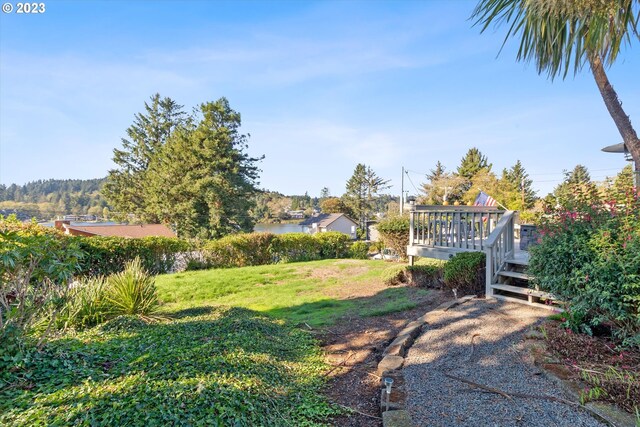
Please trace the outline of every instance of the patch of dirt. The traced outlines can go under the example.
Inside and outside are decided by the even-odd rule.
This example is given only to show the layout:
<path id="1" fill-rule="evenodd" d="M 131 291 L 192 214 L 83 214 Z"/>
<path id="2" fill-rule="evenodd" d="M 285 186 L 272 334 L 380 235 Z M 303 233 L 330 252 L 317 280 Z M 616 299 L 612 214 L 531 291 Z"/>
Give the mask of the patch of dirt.
<path id="1" fill-rule="evenodd" d="M 362 265 L 358 262 L 357 265 L 344 268 L 334 267 L 335 266 L 309 269 L 304 271 L 306 277 L 323 280 L 333 278 L 349 276 L 356 276 L 368 272 L 369 270 L 368 266 Z M 343 262 L 339 262 L 338 264 L 346 264 Z M 357 263 L 348 263 L 352 265 Z"/>
<path id="2" fill-rule="evenodd" d="M 559 362 L 551 370 L 560 370 L 562 374 L 561 378 L 570 379 L 587 397 L 592 390 L 591 398 L 613 404 L 632 414 L 639 405 L 640 399 L 640 349 L 634 348 L 622 349 L 609 337 L 594 337 L 583 334 L 576 334 L 567 329 L 561 327 L 559 322 L 553 321 L 548 321 L 543 326 L 547 351 Z M 594 389 L 603 389 L 604 393 L 596 397 Z M 545 365 L 545 369 L 549 369 L 549 365 Z"/>
<path id="3" fill-rule="evenodd" d="M 373 317 L 349 317 L 341 320 L 338 324 L 317 331 L 325 353 L 327 362 L 331 367 L 327 374 L 329 381 L 325 393 L 330 401 L 363 413 L 353 413 L 333 419 L 331 425 L 341 427 L 378 427 L 382 425 L 379 403 L 380 389 L 380 378 L 376 373 L 377 365 L 386 346 L 406 324 L 412 321 L 451 298 L 450 294 L 432 289 L 416 308 L 402 312 Z"/>

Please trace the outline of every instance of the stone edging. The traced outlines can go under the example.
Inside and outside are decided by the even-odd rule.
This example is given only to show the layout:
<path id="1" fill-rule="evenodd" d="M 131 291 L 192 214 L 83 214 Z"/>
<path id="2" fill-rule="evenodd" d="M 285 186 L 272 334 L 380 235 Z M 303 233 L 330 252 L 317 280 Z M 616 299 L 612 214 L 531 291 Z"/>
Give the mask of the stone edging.
<path id="1" fill-rule="evenodd" d="M 413 427 L 412 423 L 408 413 L 405 409 L 406 405 L 406 396 L 402 368 L 408 350 L 422 331 L 424 326 L 432 322 L 441 313 L 476 298 L 476 295 L 470 295 L 446 302 L 406 325 L 383 352 L 383 359 L 378 363 L 377 372 L 381 379 L 380 405 L 383 421 L 383 427 Z M 384 384 L 384 378 L 393 378 L 393 383 L 391 393 L 389 397 L 389 409 L 387 410 L 386 390 Z"/>

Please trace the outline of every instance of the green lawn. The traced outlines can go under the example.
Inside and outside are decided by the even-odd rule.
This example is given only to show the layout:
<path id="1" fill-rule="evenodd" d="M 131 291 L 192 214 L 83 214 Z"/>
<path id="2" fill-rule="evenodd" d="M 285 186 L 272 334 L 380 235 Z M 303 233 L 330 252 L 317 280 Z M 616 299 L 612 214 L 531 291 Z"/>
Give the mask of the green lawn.
<path id="1" fill-rule="evenodd" d="M 331 324 L 344 315 L 372 316 L 413 308 L 429 291 L 404 287 L 387 288 L 379 277 L 389 264 L 382 262 L 347 260 L 328 260 L 313 262 L 193 272 L 159 276 L 156 281 L 165 319 L 148 324 L 134 317 L 121 317 L 82 332 L 69 331 L 51 339 L 41 351 L 30 350 L 12 359 L 0 358 L 0 426 L 61 426 L 72 425 L 95 426 L 309 426 L 330 425 L 331 415 L 341 412 L 320 393 L 330 367 L 325 364 L 318 343 L 300 324 L 315 326 Z"/>
<path id="2" fill-rule="evenodd" d="M 228 269 L 208 270 L 158 276 L 156 282 L 160 298 L 165 304 L 163 310 L 169 312 L 179 309 L 209 305 L 224 305 L 246 308 L 291 321 L 295 324 L 306 323 L 311 326 L 327 325 L 346 315 L 372 316 L 410 309 L 416 306 L 418 300 L 428 294 L 426 290 L 405 287 L 387 288 L 380 279 L 382 271 L 390 267 L 389 263 L 381 261 L 355 260 L 323 260 L 309 262 Z"/>

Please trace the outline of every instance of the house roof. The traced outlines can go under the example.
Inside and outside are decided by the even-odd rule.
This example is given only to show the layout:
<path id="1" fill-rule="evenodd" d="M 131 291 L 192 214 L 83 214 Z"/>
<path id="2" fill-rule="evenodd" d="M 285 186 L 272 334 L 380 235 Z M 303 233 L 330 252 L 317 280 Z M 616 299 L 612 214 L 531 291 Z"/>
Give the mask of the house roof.
<path id="1" fill-rule="evenodd" d="M 67 225 L 63 225 L 66 229 L 78 231 L 84 233 L 100 236 L 138 238 L 154 236 L 159 237 L 176 237 L 176 235 L 168 226 L 161 224 L 120 225 L 106 225 L 84 226 Z"/>
<path id="2" fill-rule="evenodd" d="M 300 225 L 305 226 L 311 226 L 315 223 L 317 223 L 319 227 L 326 227 L 341 217 L 344 217 L 355 224 L 357 224 L 343 213 L 336 213 L 328 214 L 320 214 L 316 216 L 307 219 L 299 223 Z"/>

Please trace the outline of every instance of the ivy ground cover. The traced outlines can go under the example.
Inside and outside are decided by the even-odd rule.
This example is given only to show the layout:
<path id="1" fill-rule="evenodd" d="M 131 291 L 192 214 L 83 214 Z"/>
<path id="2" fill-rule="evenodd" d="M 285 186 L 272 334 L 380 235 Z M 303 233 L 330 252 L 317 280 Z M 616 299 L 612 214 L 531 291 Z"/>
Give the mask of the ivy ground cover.
<path id="1" fill-rule="evenodd" d="M 41 351 L 23 353 L 10 371 L 0 371 L 0 425 L 15 426 L 52 425 L 117 425 L 140 426 L 190 425 L 227 426 L 305 426 L 328 425 L 338 410 L 320 394 L 329 367 L 324 363 L 318 342 L 298 324 L 330 324 L 345 315 L 369 316 L 413 308 L 413 300 L 428 291 L 403 287 L 387 288 L 380 277 L 390 265 L 382 262 L 336 260 L 292 264 L 203 271 L 162 276 L 156 279 L 165 319 L 148 324 L 134 317 L 120 317 L 88 330 L 64 333 L 50 340 Z"/>

